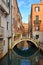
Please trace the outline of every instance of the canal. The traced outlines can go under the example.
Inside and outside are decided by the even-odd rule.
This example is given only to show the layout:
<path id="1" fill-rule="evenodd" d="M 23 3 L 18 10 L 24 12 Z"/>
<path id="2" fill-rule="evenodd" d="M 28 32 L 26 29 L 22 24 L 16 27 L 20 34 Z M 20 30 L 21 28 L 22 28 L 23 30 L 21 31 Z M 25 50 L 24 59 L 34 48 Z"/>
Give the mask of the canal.
<path id="1" fill-rule="evenodd" d="M 26 44 L 27 46 L 23 46 L 24 44 L 23 44 L 24 42 L 22 42 L 18 44 L 14 48 L 7 53 L 7 55 L 3 59 L 0 60 L 0 65 L 40 65 L 40 60 L 43 60 L 43 52 L 38 49 L 34 44 L 32 44 L 30 42 L 28 43 L 28 40 Z M 20 45 L 22 43 L 22 47 Z M 27 44 L 28 43 L 28 45 Z"/>

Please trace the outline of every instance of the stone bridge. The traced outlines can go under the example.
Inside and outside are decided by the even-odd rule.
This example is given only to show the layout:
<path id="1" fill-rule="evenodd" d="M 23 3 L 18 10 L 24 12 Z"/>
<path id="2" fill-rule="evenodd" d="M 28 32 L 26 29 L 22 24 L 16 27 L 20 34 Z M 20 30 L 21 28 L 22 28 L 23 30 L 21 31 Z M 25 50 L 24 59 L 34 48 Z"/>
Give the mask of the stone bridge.
<path id="1" fill-rule="evenodd" d="M 12 45 L 11 49 L 13 49 L 15 45 L 23 41 L 27 41 L 32 42 L 37 48 L 39 44 L 39 41 L 35 39 L 29 38 L 21 38 L 17 40 L 12 43 Z"/>

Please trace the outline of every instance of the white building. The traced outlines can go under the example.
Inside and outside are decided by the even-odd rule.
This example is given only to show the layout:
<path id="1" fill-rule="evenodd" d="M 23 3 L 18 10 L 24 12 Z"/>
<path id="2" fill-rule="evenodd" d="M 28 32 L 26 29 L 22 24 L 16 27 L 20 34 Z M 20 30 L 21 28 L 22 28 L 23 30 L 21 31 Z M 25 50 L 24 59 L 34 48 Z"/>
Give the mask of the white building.
<path id="1" fill-rule="evenodd" d="M 0 58 L 4 56 L 8 51 L 9 48 L 11 48 L 12 36 L 12 28 L 13 16 L 12 12 L 13 10 L 13 0 L 0 0 Z"/>

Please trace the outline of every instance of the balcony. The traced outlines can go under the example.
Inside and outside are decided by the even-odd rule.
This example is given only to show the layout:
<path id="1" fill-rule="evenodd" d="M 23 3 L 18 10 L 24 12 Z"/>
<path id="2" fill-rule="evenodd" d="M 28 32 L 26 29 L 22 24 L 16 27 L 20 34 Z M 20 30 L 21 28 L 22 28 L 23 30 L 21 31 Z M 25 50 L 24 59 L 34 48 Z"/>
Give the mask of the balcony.
<path id="1" fill-rule="evenodd" d="M 2 27 L 0 27 L 0 38 L 4 38 L 4 28 Z"/>
<path id="2" fill-rule="evenodd" d="M 41 20 L 36 20 L 35 19 L 34 24 L 40 24 L 41 22 Z"/>
<path id="3" fill-rule="evenodd" d="M 0 9 L 3 13 L 8 15 L 9 13 L 9 7 L 8 7 L 6 2 L 4 0 L 0 0 Z"/>

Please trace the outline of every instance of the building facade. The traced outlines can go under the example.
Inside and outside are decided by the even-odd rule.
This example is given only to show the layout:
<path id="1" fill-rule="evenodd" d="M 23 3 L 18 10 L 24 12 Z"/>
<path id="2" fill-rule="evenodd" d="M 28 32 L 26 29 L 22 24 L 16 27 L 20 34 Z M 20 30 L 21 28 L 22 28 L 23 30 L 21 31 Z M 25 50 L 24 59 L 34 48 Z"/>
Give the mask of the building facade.
<path id="1" fill-rule="evenodd" d="M 42 15 L 43 9 L 43 5 L 40 1 L 40 4 L 32 4 L 31 13 L 31 25 L 32 37 L 39 40 L 39 41 L 43 43 L 43 13 Z"/>
<path id="2" fill-rule="evenodd" d="M 28 34 L 28 23 L 23 23 L 24 29 L 24 34 L 27 38 Z"/>
<path id="3" fill-rule="evenodd" d="M 31 16 L 29 14 L 28 21 L 28 37 L 31 38 Z"/>
<path id="4" fill-rule="evenodd" d="M 40 0 L 40 3 L 43 4 L 43 0 Z"/>
<path id="5" fill-rule="evenodd" d="M 11 14 L 12 10 L 12 0 L 0 0 L 0 58 L 1 58 L 7 53 L 9 48 L 11 48 L 12 36 L 12 18 L 13 20 L 12 16 L 12 12 Z"/>
<path id="6" fill-rule="evenodd" d="M 17 0 L 14 0 L 14 40 L 15 38 L 15 37 L 20 35 L 21 37 L 22 35 L 22 29 L 23 31 L 22 22 L 22 18 L 18 5 Z"/>

